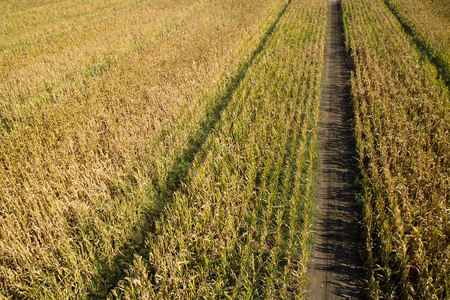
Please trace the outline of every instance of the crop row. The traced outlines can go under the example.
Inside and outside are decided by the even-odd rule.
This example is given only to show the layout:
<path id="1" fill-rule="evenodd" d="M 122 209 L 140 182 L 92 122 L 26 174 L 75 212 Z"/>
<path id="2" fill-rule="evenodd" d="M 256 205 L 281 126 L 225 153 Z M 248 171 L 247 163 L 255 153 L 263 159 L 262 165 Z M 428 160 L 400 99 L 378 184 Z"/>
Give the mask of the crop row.
<path id="1" fill-rule="evenodd" d="M 233 94 L 216 127 L 197 156 L 186 180 L 155 225 L 153 232 L 147 238 L 144 253 L 137 253 L 127 275 L 112 292 L 110 298 L 145 299 L 196 299 L 200 298 L 215 299 L 228 297 L 234 299 L 267 298 L 303 298 L 307 281 L 306 267 L 314 206 L 315 177 L 318 163 L 317 140 L 326 20 L 326 1 L 292 0 L 262 50 Z"/>
<path id="2" fill-rule="evenodd" d="M 362 198 L 364 205 L 364 221 L 366 229 L 367 266 L 369 271 L 370 296 L 374 298 L 399 299 L 442 299 L 450 296 L 450 250 L 448 241 L 450 237 L 450 114 L 449 91 L 434 65 L 423 56 L 383 1 L 343 0 L 343 7 L 347 46 L 351 52 L 355 68 L 352 78 L 352 94 L 355 111 L 355 129 L 361 172 Z"/>

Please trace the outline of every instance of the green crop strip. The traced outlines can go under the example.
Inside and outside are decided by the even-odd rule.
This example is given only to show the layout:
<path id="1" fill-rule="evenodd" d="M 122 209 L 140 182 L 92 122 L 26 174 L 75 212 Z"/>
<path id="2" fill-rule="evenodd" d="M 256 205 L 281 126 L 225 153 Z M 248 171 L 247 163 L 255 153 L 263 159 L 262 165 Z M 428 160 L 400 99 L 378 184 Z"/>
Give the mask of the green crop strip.
<path id="1" fill-rule="evenodd" d="M 206 113 L 199 126 L 188 140 L 186 147 L 176 154 L 174 160 L 172 167 L 167 171 L 167 181 L 163 183 L 153 182 L 153 186 L 157 189 L 152 197 L 151 209 L 143 213 L 147 218 L 142 222 L 143 226 L 137 229 L 137 232 L 133 236 L 138 236 L 142 237 L 145 233 L 154 232 L 155 228 L 155 223 L 164 210 L 166 206 L 172 203 L 174 195 L 179 189 L 181 185 L 186 179 L 188 173 L 192 166 L 197 155 L 204 158 L 207 151 L 203 147 L 209 136 L 216 128 L 216 126 L 220 119 L 223 111 L 231 100 L 234 92 L 238 89 L 242 81 L 255 60 L 265 47 L 267 42 L 289 5 L 290 1 L 288 1 L 279 12 L 275 20 L 268 28 L 259 44 L 252 53 L 248 61 L 241 63 L 237 72 L 233 77 L 229 79 L 225 88 L 217 97 L 206 109 Z M 145 252 L 145 241 L 142 239 L 133 239 L 123 246 L 119 256 L 115 258 L 113 264 L 101 267 L 98 275 L 96 275 L 97 281 L 96 287 L 101 287 L 91 296 L 94 298 L 104 296 L 107 291 L 116 285 L 119 280 L 124 278 L 126 267 L 131 264 L 135 255 Z M 165 134 L 164 132 L 159 140 L 164 140 Z M 197 156 L 197 161 L 202 160 Z"/>
<path id="2" fill-rule="evenodd" d="M 173 194 L 172 202 L 155 225 L 154 232 L 147 237 L 145 252 L 135 255 L 132 267 L 110 296 L 114 298 L 199 298 L 300 298 L 305 291 L 309 241 L 312 223 L 316 171 L 318 166 L 317 137 L 319 118 L 319 103 L 326 21 L 326 2 L 300 1 L 291 1 L 273 28 L 273 32 L 259 49 L 238 85 L 231 92 L 229 102 L 224 108 L 220 118 L 195 157 L 186 178 Z"/>

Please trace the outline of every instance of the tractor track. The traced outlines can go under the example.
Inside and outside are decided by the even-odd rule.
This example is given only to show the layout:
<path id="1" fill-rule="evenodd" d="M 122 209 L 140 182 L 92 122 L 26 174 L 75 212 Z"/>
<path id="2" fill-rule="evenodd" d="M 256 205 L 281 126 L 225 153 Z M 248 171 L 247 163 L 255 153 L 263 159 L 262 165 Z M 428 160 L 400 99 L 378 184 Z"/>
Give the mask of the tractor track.
<path id="1" fill-rule="evenodd" d="M 309 270 L 310 281 L 307 297 L 312 300 L 319 299 L 364 299 L 364 276 L 362 254 L 362 231 L 360 223 L 360 209 L 355 200 L 357 189 L 355 183 L 356 174 L 355 145 L 352 130 L 351 82 L 350 82 L 352 65 L 346 52 L 342 15 L 341 0 L 328 0 L 328 34 L 324 57 L 325 65 L 321 104 L 321 126 L 319 138 L 321 147 L 320 154 L 322 160 L 318 178 L 317 197 L 318 212 L 316 216 L 315 239 Z"/>

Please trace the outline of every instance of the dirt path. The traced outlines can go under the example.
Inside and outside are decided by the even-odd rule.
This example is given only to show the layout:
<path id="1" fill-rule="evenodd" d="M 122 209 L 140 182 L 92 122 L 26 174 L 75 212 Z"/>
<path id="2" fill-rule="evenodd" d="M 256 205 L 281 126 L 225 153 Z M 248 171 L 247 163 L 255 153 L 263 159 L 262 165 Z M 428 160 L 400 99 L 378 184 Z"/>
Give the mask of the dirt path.
<path id="1" fill-rule="evenodd" d="M 325 70 L 321 103 L 322 109 L 322 115 L 320 136 L 322 164 L 319 174 L 317 196 L 319 212 L 316 218 L 316 238 L 309 268 L 309 274 L 311 281 L 309 288 L 308 299 L 364 299 L 363 264 L 360 253 L 362 248 L 361 231 L 359 224 L 359 209 L 355 203 L 355 173 L 354 144 L 352 136 L 351 124 L 352 110 L 350 102 L 350 76 L 351 68 L 345 50 L 341 4 L 340 0 L 328 0 L 328 38 L 325 48 Z"/>

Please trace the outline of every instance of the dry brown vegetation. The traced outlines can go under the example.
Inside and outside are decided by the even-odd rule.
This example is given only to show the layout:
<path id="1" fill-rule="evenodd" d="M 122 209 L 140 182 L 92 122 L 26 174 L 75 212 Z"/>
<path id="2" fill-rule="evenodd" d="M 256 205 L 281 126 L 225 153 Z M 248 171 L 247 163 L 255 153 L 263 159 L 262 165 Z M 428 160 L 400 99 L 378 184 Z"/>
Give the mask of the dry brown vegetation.
<path id="1" fill-rule="evenodd" d="M 450 297 L 450 97 L 448 88 L 435 67 L 418 49 L 395 17 L 382 1 L 343 0 L 344 20 L 348 47 L 352 54 L 355 67 L 352 79 L 352 89 L 355 112 L 355 129 L 361 171 L 362 199 L 364 207 L 364 224 L 367 230 L 366 243 L 371 297 L 377 299 L 442 299 Z M 417 1 L 400 1 L 406 5 Z"/>
<path id="2" fill-rule="evenodd" d="M 28 2 L 4 1 L 0 4 L 2 31 L 1 40 L 0 177 L 0 289 L 5 297 L 40 298 L 53 297 L 61 299 L 84 297 L 89 294 L 102 295 L 111 283 L 104 272 L 116 274 L 122 252 L 138 244 L 142 237 L 141 228 L 147 214 L 152 214 L 155 199 L 167 188 L 168 176 L 178 153 L 185 148 L 192 133 L 196 132 L 208 107 L 226 87 L 241 65 L 248 60 L 283 6 L 285 1 L 268 0 L 264 1 L 183 1 L 100 1 Z"/>

